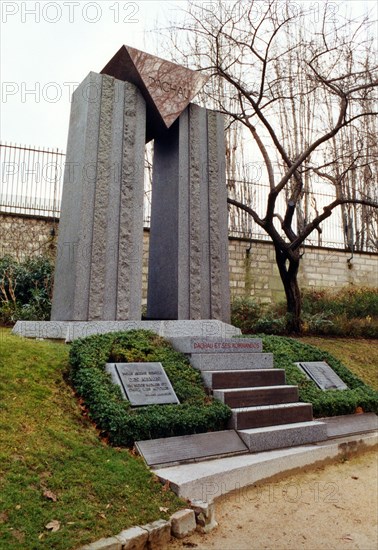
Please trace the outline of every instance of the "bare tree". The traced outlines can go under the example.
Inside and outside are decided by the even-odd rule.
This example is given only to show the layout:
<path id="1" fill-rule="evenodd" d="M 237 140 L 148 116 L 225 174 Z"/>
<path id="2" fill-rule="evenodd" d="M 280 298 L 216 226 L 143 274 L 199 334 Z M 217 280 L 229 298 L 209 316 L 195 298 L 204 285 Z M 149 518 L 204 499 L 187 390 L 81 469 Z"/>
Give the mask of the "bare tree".
<path id="1" fill-rule="evenodd" d="M 180 40 L 174 39 L 191 63 L 210 73 L 213 78 L 206 91 L 218 109 L 228 116 L 230 124 L 241 123 L 252 138 L 252 155 L 264 163 L 264 175 L 270 190 L 263 212 L 259 212 L 247 201 L 229 197 L 228 202 L 245 212 L 271 237 L 275 250 L 277 264 L 285 291 L 290 331 L 301 332 L 301 297 L 298 281 L 298 272 L 304 240 L 315 230 L 320 230 L 322 222 L 331 215 L 337 207 L 352 205 L 371 210 L 378 207 L 377 197 L 371 196 L 357 182 L 365 172 L 371 190 L 377 182 L 376 158 L 371 164 L 369 143 L 376 138 L 372 133 L 377 114 L 376 92 L 378 84 L 376 53 L 369 35 L 369 23 L 366 17 L 359 21 L 335 15 L 335 4 L 303 4 L 273 1 L 266 2 L 237 0 L 233 2 L 189 2 L 186 23 L 179 28 Z M 331 182 L 336 190 L 335 199 L 324 207 L 322 212 L 310 210 L 304 199 L 315 189 L 319 190 Z M 285 197 L 285 210 L 281 213 L 276 205 Z M 223 82 L 220 94 L 219 80 Z M 187 42 L 182 41 L 185 32 Z"/>

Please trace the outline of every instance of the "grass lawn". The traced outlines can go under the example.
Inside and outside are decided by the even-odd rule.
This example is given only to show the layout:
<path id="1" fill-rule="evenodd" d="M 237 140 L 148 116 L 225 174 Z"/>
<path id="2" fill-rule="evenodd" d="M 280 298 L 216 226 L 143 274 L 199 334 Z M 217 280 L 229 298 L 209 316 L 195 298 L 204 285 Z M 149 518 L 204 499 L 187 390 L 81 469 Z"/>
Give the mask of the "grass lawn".
<path id="1" fill-rule="evenodd" d="M 343 362 L 345 366 L 362 380 L 376 390 L 378 390 L 378 340 L 338 338 L 314 337 L 304 337 L 299 339 L 302 342 L 313 345 L 332 354 L 336 358 Z"/>
<path id="2" fill-rule="evenodd" d="M 183 503 L 170 491 L 166 491 L 145 466 L 142 460 L 124 449 L 112 448 L 101 442 L 94 427 L 82 414 L 71 389 L 64 381 L 69 348 L 61 344 L 28 340 L 11 335 L 9 330 L 0 328 L 0 435 L 1 439 L 0 460 L 0 549 L 72 549 L 105 536 L 109 536 L 131 526 L 169 517 L 175 511 L 183 507 Z M 55 520 L 59 529 L 53 532 L 44 526 Z"/>
<path id="3" fill-rule="evenodd" d="M 96 430 L 80 409 L 76 398 L 64 379 L 67 369 L 69 347 L 58 343 L 35 341 L 12 336 L 9 329 L 0 329 L 0 549 L 72 549 L 105 536 L 113 535 L 131 526 L 169 517 L 176 510 L 184 507 L 184 503 L 158 482 L 145 466 L 142 460 L 124 449 L 110 447 L 100 440 Z M 300 340 L 330 352 L 367 383 L 377 390 L 378 341 L 305 337 Z M 51 521 L 56 531 L 45 528 Z"/>

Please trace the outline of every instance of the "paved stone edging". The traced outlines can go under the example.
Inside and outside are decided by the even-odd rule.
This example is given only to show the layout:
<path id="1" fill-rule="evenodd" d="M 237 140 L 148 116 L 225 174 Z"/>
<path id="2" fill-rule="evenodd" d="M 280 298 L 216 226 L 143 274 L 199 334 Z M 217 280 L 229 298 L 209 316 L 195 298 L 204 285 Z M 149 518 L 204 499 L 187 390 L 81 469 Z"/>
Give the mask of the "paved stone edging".
<path id="1" fill-rule="evenodd" d="M 172 536 L 181 539 L 192 534 L 196 530 L 202 533 L 208 533 L 218 525 L 215 519 L 215 507 L 213 502 L 207 503 L 197 500 L 191 501 L 191 508 L 180 510 L 174 513 L 168 521 L 161 519 L 145 525 L 132 527 L 119 533 L 111 537 L 99 539 L 99 540 L 81 547 L 80 550 L 163 550 L 171 539 Z"/>

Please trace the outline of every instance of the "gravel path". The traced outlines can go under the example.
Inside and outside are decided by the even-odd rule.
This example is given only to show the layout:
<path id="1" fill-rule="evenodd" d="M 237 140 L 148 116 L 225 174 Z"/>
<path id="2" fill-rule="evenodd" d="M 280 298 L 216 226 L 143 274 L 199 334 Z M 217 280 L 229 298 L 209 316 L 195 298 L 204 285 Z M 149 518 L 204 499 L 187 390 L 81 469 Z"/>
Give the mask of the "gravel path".
<path id="1" fill-rule="evenodd" d="M 291 474 L 232 493 L 216 500 L 216 518 L 220 526 L 208 535 L 195 534 L 182 541 L 174 540 L 167 550 L 176 550 L 186 548 L 194 548 L 198 550 L 295 550 L 299 549 L 308 550 L 378 550 L 378 459 L 376 451 L 370 451 L 349 460 L 320 467 L 305 468 L 295 475 Z"/>

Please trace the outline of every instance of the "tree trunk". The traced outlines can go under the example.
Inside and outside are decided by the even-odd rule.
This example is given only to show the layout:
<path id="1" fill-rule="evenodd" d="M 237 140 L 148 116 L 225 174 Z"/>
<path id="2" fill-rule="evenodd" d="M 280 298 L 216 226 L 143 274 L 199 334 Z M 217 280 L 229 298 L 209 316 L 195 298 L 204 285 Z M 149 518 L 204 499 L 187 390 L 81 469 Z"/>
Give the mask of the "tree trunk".
<path id="1" fill-rule="evenodd" d="M 299 254 L 296 259 L 288 258 L 286 253 L 276 246 L 276 259 L 279 271 L 284 288 L 286 297 L 288 318 L 287 325 L 287 329 L 289 333 L 293 333 L 300 334 L 302 329 L 301 310 L 302 301 L 301 300 L 301 293 L 298 284 Z"/>

